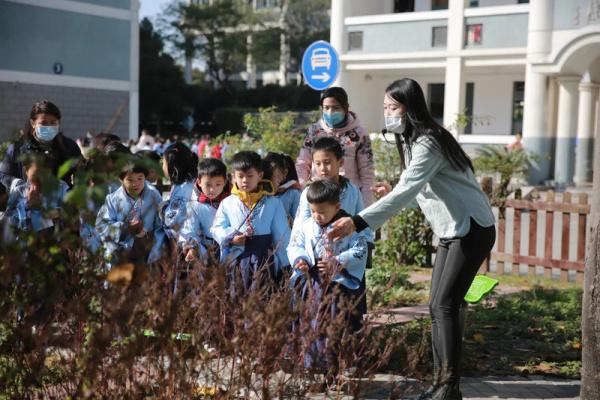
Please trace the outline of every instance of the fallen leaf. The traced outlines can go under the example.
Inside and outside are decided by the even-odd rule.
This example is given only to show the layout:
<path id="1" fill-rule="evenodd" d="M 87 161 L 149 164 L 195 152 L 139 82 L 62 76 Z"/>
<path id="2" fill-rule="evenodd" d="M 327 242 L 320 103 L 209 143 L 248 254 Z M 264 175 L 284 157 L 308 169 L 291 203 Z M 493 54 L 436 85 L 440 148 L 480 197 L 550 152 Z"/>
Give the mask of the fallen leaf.
<path id="1" fill-rule="evenodd" d="M 108 273 L 107 276 L 107 281 L 112 284 L 127 284 L 131 282 L 133 276 L 133 272 L 135 268 L 132 263 L 125 263 L 114 266 Z"/>
<path id="2" fill-rule="evenodd" d="M 552 373 L 557 372 L 557 370 L 553 365 L 543 362 L 535 366 L 536 371 L 546 373 Z"/>
<path id="3" fill-rule="evenodd" d="M 485 340 L 484 335 L 480 333 L 477 333 L 473 335 L 473 338 L 475 341 L 476 342 L 483 345 L 484 343 L 485 345 Z"/>

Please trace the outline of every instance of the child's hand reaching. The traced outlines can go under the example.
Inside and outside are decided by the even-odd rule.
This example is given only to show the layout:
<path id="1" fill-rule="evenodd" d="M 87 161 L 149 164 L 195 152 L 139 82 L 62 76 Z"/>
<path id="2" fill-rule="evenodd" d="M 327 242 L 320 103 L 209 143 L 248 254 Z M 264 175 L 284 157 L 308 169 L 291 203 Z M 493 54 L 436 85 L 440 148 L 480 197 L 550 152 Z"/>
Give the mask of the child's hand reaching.
<path id="1" fill-rule="evenodd" d="M 40 185 L 36 183 L 32 182 L 31 182 L 27 191 L 26 195 L 28 203 L 32 206 L 38 205 L 41 201 L 41 194 L 42 196 Z"/>
<path id="2" fill-rule="evenodd" d="M 133 219 L 129 224 L 127 228 L 127 229 L 131 234 L 138 235 L 142 232 L 143 232 L 143 225 L 142 221 L 138 219 Z"/>
<path id="3" fill-rule="evenodd" d="M 196 260 L 197 258 L 197 253 L 193 248 L 189 248 L 186 252 L 185 259 L 186 262 L 191 262 Z"/>
<path id="4" fill-rule="evenodd" d="M 296 263 L 295 268 L 296 268 L 301 271 L 301 272 L 306 273 L 308 272 L 310 267 L 306 261 L 305 260 L 301 260 Z"/>
<path id="5" fill-rule="evenodd" d="M 324 278 L 325 277 L 332 277 L 336 264 L 337 266 L 337 261 L 335 258 L 331 258 L 327 260 L 322 260 L 318 261 L 317 266 L 320 276 Z"/>
<path id="6" fill-rule="evenodd" d="M 188 262 L 201 262 L 197 249 L 193 247 L 188 247 L 190 248 L 184 249 L 184 250 L 186 254 L 185 257 L 185 261 Z"/>
<path id="7" fill-rule="evenodd" d="M 237 235 L 232 238 L 231 243 L 233 245 L 244 245 L 246 240 L 246 235 Z"/>

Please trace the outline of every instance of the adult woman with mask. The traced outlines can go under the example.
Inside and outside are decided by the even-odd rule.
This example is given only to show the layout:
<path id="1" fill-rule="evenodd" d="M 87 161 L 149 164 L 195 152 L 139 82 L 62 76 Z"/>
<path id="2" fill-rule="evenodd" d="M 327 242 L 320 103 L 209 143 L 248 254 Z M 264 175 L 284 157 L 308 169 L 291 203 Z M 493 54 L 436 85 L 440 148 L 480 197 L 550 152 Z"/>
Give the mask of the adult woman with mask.
<path id="1" fill-rule="evenodd" d="M 434 363 L 434 377 L 432 386 L 418 398 L 441 400 L 462 399 L 459 387 L 460 375 L 459 368 L 461 352 L 463 327 L 459 316 L 464 297 L 481 264 L 493 246 L 495 239 L 494 217 L 487 198 L 475 179 L 472 162 L 451 134 L 433 120 L 429 113 L 421 87 L 414 80 L 404 79 L 394 82 L 386 89 L 384 99 L 384 112 L 387 131 L 395 142 L 401 157 L 403 170 L 398 183 L 394 189 L 381 185 L 376 188 L 382 198 L 353 217 L 342 218 L 335 223 L 329 237 L 335 240 L 368 227 L 376 229 L 415 199 L 431 225 L 435 234 L 440 238 L 432 276 L 429 305 L 432 322 L 432 339 Z"/>
<path id="2" fill-rule="evenodd" d="M 305 185 L 310 179 L 312 175 L 312 156 L 311 151 L 313 143 L 319 138 L 325 136 L 331 136 L 337 139 L 344 149 L 344 163 L 341 173 L 360 189 L 365 205 L 370 205 L 373 201 L 372 186 L 374 182 L 374 162 L 370 139 L 367 132 L 360 123 L 355 113 L 349 110 L 348 95 L 342 87 L 332 87 L 321 92 L 320 101 L 322 116 L 318 122 L 310 126 L 296 162 L 296 168 L 299 179 L 301 185 Z"/>
<path id="3" fill-rule="evenodd" d="M 25 171 L 22 161 L 23 155 L 35 153 L 42 154 L 45 159 L 55 173 L 62 164 L 70 159 L 77 159 L 81 158 L 81 152 L 75 141 L 66 137 L 61 132 L 60 127 L 61 114 L 59 108 L 54 104 L 46 100 L 42 100 L 33 105 L 27 125 L 23 134 L 15 143 L 9 145 L 0 166 L 0 181 L 8 190 L 15 178 L 25 179 Z M 73 171 L 61 178 L 70 185 Z"/>

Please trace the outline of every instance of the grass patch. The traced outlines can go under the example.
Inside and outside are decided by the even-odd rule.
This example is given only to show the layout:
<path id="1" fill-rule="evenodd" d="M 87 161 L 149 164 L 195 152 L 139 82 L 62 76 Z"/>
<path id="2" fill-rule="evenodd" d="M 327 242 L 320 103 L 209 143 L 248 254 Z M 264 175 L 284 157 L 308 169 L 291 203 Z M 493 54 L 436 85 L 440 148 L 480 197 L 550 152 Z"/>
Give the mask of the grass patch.
<path id="1" fill-rule="evenodd" d="M 409 306 L 423 304 L 427 302 L 429 290 L 429 282 L 411 283 L 409 280 L 409 268 L 399 267 L 390 263 L 377 265 L 372 269 L 367 270 L 366 281 L 367 279 L 367 301 L 371 310 Z"/>
<path id="2" fill-rule="evenodd" d="M 492 297 L 486 301 L 469 307 L 463 353 L 463 370 L 465 376 L 516 375 L 549 375 L 575 379 L 580 379 L 581 361 L 581 323 L 582 289 L 577 287 L 561 289 L 536 286 L 518 293 Z M 431 373 L 432 365 L 430 334 L 431 327 L 429 317 L 405 324 L 385 327 L 388 335 L 396 337 L 394 353 L 384 370 L 414 377 L 424 377 Z M 390 289 L 390 298 L 395 295 L 396 291 Z M 415 289 L 406 289 L 409 293 Z"/>
<path id="3" fill-rule="evenodd" d="M 533 277 L 522 275 L 507 274 L 503 275 L 489 274 L 494 278 L 499 280 L 500 284 L 504 286 L 519 287 L 528 290 L 538 287 L 542 287 L 548 289 L 565 289 L 580 288 L 582 285 L 574 282 L 563 282 L 559 280 L 547 278 L 543 276 L 537 276 Z"/>
<path id="4" fill-rule="evenodd" d="M 581 322 L 582 292 L 581 288 L 555 289 L 536 286 L 529 290 L 514 294 L 499 296 L 495 300 L 473 306 L 469 310 L 465 339 L 464 364 L 465 373 L 471 375 L 544 374 L 554 375 L 571 378 L 579 378 L 581 365 Z"/>

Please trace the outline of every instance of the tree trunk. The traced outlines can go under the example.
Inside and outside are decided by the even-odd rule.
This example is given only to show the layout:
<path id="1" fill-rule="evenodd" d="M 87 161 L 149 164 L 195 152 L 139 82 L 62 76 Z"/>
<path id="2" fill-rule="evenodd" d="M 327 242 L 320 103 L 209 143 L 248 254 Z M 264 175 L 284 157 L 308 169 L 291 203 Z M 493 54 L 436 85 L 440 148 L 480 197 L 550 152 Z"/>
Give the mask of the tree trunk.
<path id="1" fill-rule="evenodd" d="M 600 400 L 600 268 L 600 139 L 596 137 L 594 160 L 592 202 L 590 224 L 592 228 L 588 242 L 588 256 L 586 260 L 582 316 L 582 367 L 581 400 Z"/>

